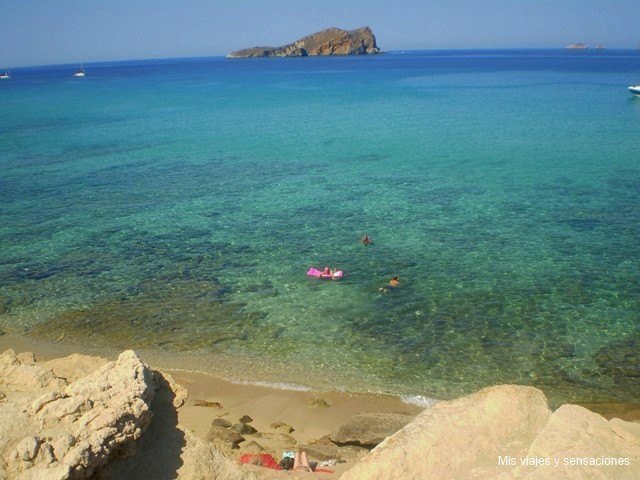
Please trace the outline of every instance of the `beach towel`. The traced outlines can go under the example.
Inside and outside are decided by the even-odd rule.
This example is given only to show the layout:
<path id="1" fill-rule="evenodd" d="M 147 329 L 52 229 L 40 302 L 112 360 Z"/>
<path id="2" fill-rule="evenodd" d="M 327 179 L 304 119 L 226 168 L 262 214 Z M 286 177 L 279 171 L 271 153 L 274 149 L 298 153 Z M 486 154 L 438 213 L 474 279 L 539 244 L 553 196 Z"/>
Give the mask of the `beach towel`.
<path id="1" fill-rule="evenodd" d="M 273 456 L 269 454 L 243 454 L 239 459 L 241 463 L 258 465 L 267 468 L 278 470 L 283 470 Z"/>
<path id="2" fill-rule="evenodd" d="M 332 474 L 336 471 L 322 468 L 316 468 L 316 470 L 314 470 L 314 473 L 325 473 Z"/>

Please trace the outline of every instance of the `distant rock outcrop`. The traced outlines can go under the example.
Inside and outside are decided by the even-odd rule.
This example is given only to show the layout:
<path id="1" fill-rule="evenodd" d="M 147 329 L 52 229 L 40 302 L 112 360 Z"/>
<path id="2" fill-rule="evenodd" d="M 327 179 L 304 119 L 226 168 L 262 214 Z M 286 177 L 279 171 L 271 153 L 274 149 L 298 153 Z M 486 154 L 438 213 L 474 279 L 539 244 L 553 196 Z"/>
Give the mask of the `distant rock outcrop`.
<path id="1" fill-rule="evenodd" d="M 565 47 L 567 49 L 587 49 L 589 48 L 588 45 L 587 45 L 583 43 L 574 43 L 576 44 L 571 44 Z"/>
<path id="2" fill-rule="evenodd" d="M 363 27 L 349 31 L 336 28 L 329 28 L 302 38 L 292 43 L 279 47 L 253 47 L 229 53 L 226 58 L 273 57 L 292 57 L 315 56 L 376 54 L 381 52 L 376 43 L 376 39 L 370 27 Z"/>

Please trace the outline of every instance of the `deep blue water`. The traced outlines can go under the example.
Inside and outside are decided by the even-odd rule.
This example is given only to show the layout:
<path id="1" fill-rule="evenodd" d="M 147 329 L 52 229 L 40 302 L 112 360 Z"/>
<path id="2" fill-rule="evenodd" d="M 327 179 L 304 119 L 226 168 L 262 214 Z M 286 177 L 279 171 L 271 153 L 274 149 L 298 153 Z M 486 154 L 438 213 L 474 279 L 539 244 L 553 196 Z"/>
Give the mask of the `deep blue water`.
<path id="1" fill-rule="evenodd" d="M 76 65 L 16 69 L 0 86 L 0 329 L 99 346 L 144 348 L 187 353 L 236 377 L 399 394 L 448 397 L 500 382 L 531 383 L 557 399 L 632 401 L 640 395 L 640 101 L 626 91 L 627 85 L 640 82 L 640 51 L 547 51 L 414 51 L 366 57 L 227 60 L 216 58 L 87 64 L 84 80 L 71 77 Z M 308 266 L 343 268 L 346 277 L 340 282 L 320 282 L 305 277 Z M 393 274 L 400 276 L 400 288 L 379 292 Z M 366 232 L 375 240 L 366 248 L 358 240 Z"/>

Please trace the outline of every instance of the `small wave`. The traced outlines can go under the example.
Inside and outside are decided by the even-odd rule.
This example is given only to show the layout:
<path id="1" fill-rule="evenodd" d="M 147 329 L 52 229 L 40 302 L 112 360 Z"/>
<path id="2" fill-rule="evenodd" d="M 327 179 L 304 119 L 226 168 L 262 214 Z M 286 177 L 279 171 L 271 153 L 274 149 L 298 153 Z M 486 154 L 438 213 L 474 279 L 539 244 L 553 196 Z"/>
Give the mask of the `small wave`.
<path id="1" fill-rule="evenodd" d="M 239 380 L 229 380 L 233 383 L 243 385 L 250 385 L 270 388 L 274 389 L 296 391 L 302 391 L 304 392 L 313 390 L 311 387 L 301 385 L 282 382 L 251 381 Z"/>
<path id="2" fill-rule="evenodd" d="M 162 369 L 169 372 L 173 371 L 175 372 L 192 373 L 205 375 L 223 380 L 224 381 L 238 385 L 250 385 L 282 390 L 299 391 L 304 392 L 313 390 L 313 388 L 307 386 L 289 383 L 281 382 L 255 381 L 245 380 L 218 375 L 206 370 L 169 367 Z"/>
<path id="3" fill-rule="evenodd" d="M 434 398 L 427 397 L 420 395 L 404 395 L 406 396 L 401 396 L 401 400 L 405 403 L 415 405 L 426 408 L 430 407 L 436 404 L 438 400 Z"/>

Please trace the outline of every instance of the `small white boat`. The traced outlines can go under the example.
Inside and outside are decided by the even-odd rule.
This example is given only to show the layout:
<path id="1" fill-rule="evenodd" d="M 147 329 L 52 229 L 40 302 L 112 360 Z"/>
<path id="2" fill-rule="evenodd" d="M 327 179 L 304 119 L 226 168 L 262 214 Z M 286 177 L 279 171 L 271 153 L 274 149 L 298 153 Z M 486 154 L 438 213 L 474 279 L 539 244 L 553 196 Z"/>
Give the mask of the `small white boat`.
<path id="1" fill-rule="evenodd" d="M 0 79 L 9 79 L 11 78 L 8 71 L 6 69 L 5 72 L 0 74 Z"/>
<path id="2" fill-rule="evenodd" d="M 85 77 L 85 74 L 84 67 L 81 67 L 80 69 L 76 71 L 73 75 L 75 77 Z"/>
<path id="3" fill-rule="evenodd" d="M 636 85 L 634 86 L 629 86 L 628 89 L 631 93 L 635 95 L 640 97 L 640 85 Z"/>

